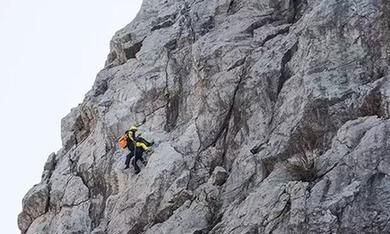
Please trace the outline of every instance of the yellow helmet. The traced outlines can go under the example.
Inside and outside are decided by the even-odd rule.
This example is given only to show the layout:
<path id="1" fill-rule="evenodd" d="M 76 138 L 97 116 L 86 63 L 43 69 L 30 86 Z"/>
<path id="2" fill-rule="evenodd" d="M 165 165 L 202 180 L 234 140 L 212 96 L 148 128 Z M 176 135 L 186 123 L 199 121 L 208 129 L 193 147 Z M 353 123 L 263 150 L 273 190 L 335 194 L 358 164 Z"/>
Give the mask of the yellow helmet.
<path id="1" fill-rule="evenodd" d="M 133 127 L 132 125 L 129 129 L 129 131 L 134 131 L 134 132 L 138 130 L 138 128 L 137 127 L 133 125 Z"/>

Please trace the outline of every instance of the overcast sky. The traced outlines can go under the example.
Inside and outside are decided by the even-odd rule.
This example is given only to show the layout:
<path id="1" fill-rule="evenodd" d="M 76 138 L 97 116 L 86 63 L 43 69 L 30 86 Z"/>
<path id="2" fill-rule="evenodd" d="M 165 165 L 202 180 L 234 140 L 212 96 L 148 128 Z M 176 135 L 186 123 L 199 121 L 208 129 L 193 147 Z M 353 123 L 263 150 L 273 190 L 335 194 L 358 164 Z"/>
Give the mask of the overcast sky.
<path id="1" fill-rule="evenodd" d="M 129 23 L 134 18 L 143 0 L 65 0 L 61 1 L 45 0 L 0 0 L 0 145 L 0 153 L 1 157 L 0 168 L 1 190 L 0 194 L 1 233 L 20 233 L 17 227 L 17 216 L 21 211 L 22 198 L 33 185 L 40 182 L 44 164 L 49 154 L 57 151 L 61 148 L 60 127 L 60 120 L 74 107 L 81 103 L 85 94 L 92 86 L 97 72 L 103 68 L 106 57 L 109 51 L 109 42 L 115 32 Z"/>

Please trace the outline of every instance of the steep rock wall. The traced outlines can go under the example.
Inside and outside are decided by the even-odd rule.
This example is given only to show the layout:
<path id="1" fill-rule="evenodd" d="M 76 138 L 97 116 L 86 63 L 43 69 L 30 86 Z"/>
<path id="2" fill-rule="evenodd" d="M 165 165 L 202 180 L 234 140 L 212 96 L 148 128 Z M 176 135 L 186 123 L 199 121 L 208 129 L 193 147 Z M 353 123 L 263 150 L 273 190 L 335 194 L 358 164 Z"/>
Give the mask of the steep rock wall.
<path id="1" fill-rule="evenodd" d="M 385 0 L 357 0 L 353 1 L 315 0 L 145 0 L 135 21 L 116 33 L 111 42 L 111 50 L 104 69 L 98 73 L 95 83 L 83 102 L 62 120 L 63 148 L 50 156 L 45 166 L 41 183 L 33 187 L 23 199 L 23 210 L 18 219 L 19 227 L 23 233 L 248 233 L 390 233 L 390 203 L 390 139 L 390 92 L 389 70 L 390 42 L 390 3 Z M 116 138 L 133 123 L 142 123 L 143 137 L 156 142 L 147 164 L 137 176 L 132 169 L 124 170 L 125 152 L 117 149 Z"/>

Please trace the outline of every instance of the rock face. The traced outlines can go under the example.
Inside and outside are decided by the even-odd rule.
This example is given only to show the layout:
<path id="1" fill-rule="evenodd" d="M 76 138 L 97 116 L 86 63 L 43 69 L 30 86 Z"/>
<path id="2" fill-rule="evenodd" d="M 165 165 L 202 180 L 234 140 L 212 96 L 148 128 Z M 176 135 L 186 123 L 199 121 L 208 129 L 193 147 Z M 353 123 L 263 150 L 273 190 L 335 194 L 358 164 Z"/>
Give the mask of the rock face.
<path id="1" fill-rule="evenodd" d="M 252 233 L 390 233 L 390 12 L 390 2 L 385 0 L 145 0 L 136 19 L 113 37 L 105 68 L 98 73 L 95 83 L 83 102 L 62 120 L 63 148 L 50 156 L 45 167 L 41 183 L 33 187 L 23 200 L 23 210 L 17 221 L 22 233 L 92 233 L 96 234 L 143 233 L 147 234 L 212 233 L 248 234 Z M 115 141 L 132 123 L 142 123 L 140 129 L 144 138 L 156 141 L 146 167 L 136 176 L 132 168 L 124 170 L 125 151 L 118 149 Z"/>

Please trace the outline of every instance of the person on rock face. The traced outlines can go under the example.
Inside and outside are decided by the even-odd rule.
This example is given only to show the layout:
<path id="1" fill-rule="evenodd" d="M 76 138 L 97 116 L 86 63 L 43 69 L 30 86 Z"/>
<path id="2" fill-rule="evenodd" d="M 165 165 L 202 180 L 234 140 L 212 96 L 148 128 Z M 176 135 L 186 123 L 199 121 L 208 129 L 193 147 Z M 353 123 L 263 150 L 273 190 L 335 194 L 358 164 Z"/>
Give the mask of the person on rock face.
<path id="1" fill-rule="evenodd" d="M 126 165 L 125 169 L 129 168 L 129 164 L 132 157 L 134 156 L 134 158 L 132 162 L 132 164 L 135 170 L 135 174 L 139 174 L 140 170 L 139 166 L 137 165 L 137 161 L 141 161 L 145 166 L 145 161 L 143 157 L 142 156 L 144 151 L 149 151 L 148 147 L 153 145 L 155 143 L 146 141 L 144 138 L 135 135 L 135 134 L 138 129 L 134 126 L 131 126 L 128 131 L 126 131 L 128 138 L 127 146 L 130 152 L 127 154 L 125 164 Z"/>

